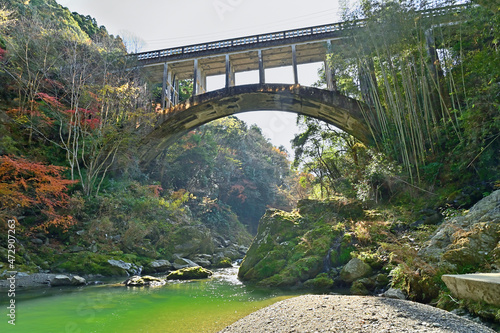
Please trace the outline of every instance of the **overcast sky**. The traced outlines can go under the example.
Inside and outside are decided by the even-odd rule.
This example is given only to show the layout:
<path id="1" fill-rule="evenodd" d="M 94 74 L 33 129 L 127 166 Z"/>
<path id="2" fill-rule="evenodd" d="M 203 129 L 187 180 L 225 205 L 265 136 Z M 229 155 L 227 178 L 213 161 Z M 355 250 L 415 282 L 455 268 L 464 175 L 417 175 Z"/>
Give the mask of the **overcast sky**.
<path id="1" fill-rule="evenodd" d="M 125 40 L 130 39 L 140 40 L 140 51 L 146 51 L 198 43 L 256 34 L 331 23 L 339 21 L 339 0 L 310 0 L 304 1 L 288 0 L 142 0 L 55 0 L 72 11 L 94 17 L 99 25 L 104 25 L 111 34 L 122 36 Z M 275 112 L 242 113 L 239 117 L 250 124 L 255 123 L 262 128 L 265 135 L 277 146 L 284 145 L 291 154 L 290 140 L 297 131 L 294 114 Z M 280 70 L 266 70 L 266 83 L 293 83 L 291 67 Z M 299 66 L 299 84 L 308 86 L 317 80 L 317 70 L 320 64 Z M 235 84 L 256 83 L 259 77 L 255 72 L 247 75 L 237 75 Z M 211 90 L 223 85 L 222 78 L 209 78 L 207 87 Z"/>

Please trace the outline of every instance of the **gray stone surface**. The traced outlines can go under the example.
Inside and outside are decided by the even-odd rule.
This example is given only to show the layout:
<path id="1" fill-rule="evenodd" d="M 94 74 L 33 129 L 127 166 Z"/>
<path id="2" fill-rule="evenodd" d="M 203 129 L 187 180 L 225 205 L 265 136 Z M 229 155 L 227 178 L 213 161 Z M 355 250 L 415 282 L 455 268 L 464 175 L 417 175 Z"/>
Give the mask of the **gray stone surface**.
<path id="1" fill-rule="evenodd" d="M 388 298 L 399 299 L 403 300 L 407 299 L 406 295 L 404 294 L 402 290 L 395 288 L 391 288 L 382 294 L 384 295 L 383 296 Z"/>
<path id="2" fill-rule="evenodd" d="M 110 265 L 123 269 L 126 274 L 133 275 L 140 273 L 141 269 L 141 268 L 136 265 L 131 263 L 127 263 L 122 260 L 115 260 L 111 259 L 107 261 Z"/>
<path id="3" fill-rule="evenodd" d="M 189 267 L 195 267 L 199 266 L 198 264 L 186 258 L 177 257 L 173 263 L 173 267 L 177 270 Z"/>
<path id="4" fill-rule="evenodd" d="M 454 296 L 460 299 L 468 299 L 476 301 L 483 301 L 490 304 L 495 305 L 500 307 L 500 273 L 479 273 L 475 274 L 451 275 L 443 275 L 442 278 L 446 285 Z"/>
<path id="5" fill-rule="evenodd" d="M 61 286 L 68 286 L 72 285 L 72 282 L 71 277 L 70 277 L 66 275 L 54 275 L 50 280 L 50 285 L 54 287 Z"/>
<path id="6" fill-rule="evenodd" d="M 86 285 L 86 280 L 84 278 L 77 275 L 75 275 L 71 277 L 71 284 L 75 286 L 84 285 Z"/>
<path id="7" fill-rule="evenodd" d="M 492 264 L 493 269 L 500 269 L 500 190 L 497 190 L 474 205 L 465 215 L 452 218 L 443 222 L 423 248 L 419 251 L 419 255 L 426 261 L 435 264 L 444 269 L 452 271 L 460 266 L 475 265 L 485 261 L 488 255 L 492 256 L 494 261 Z"/>
<path id="8" fill-rule="evenodd" d="M 156 272 L 165 272 L 171 269 L 172 267 L 172 263 L 169 262 L 171 261 L 165 260 L 154 260 L 148 264 L 148 267 L 152 269 Z"/>

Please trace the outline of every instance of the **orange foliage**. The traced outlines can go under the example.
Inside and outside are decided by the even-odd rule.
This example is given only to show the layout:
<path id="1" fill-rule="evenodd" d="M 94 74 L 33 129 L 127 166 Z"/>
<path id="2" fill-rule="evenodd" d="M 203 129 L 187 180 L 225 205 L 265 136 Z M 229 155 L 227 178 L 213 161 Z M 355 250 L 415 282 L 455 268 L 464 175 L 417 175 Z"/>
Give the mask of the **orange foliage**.
<path id="1" fill-rule="evenodd" d="M 18 158 L 7 156 L 0 156 L 0 212 L 6 212 L 13 213 L 22 208 L 26 208 L 31 207 L 40 209 L 43 215 L 47 216 L 47 220 L 34 228 L 47 231 L 48 227 L 53 226 L 65 231 L 75 222 L 72 216 L 62 216 L 57 213 L 55 209 L 67 207 L 70 197 L 65 193 L 69 185 L 76 183 L 76 181 L 65 179 L 60 175 L 66 168 L 61 166 L 47 165 L 41 163 L 33 162 L 23 158 Z"/>
<path id="2" fill-rule="evenodd" d="M 70 125 L 73 126 L 76 124 L 85 129 L 95 130 L 101 124 L 101 120 L 98 111 L 94 109 L 90 110 L 90 109 L 79 108 L 78 111 L 78 115 L 79 123 L 71 120 Z M 77 115 L 77 112 L 74 110 L 66 110 L 65 113 L 74 117 Z"/>
<path id="3" fill-rule="evenodd" d="M 158 198 L 160 194 L 163 190 L 163 188 L 159 185 L 148 185 L 147 187 L 151 190 L 152 190 L 154 197 Z"/>
<path id="4" fill-rule="evenodd" d="M 247 196 L 242 193 L 245 191 L 245 187 L 242 185 L 237 184 L 232 186 L 229 192 L 229 196 L 230 195 L 236 196 L 243 204 L 246 201 L 247 197 Z"/>
<path id="5" fill-rule="evenodd" d="M 288 155 L 286 151 L 281 151 L 280 149 L 273 146 L 272 149 L 272 151 L 286 158 L 288 158 Z"/>

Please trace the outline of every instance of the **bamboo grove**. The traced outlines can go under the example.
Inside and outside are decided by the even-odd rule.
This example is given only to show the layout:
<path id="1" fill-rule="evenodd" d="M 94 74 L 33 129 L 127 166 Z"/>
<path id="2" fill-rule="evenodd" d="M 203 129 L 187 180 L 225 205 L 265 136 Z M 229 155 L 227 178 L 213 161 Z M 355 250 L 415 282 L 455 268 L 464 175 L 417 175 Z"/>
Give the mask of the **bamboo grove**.
<path id="1" fill-rule="evenodd" d="M 498 43 L 500 39 L 498 11 L 470 3 L 459 7 L 452 1 L 443 2 L 439 6 L 451 6 L 447 14 L 438 16 L 428 15 L 429 4 L 412 1 L 375 1 L 365 0 L 354 10 L 344 9 L 344 20 L 352 22 L 350 36 L 341 45 L 331 49 L 329 64 L 335 73 L 337 89 L 342 93 L 362 100 L 369 106 L 365 110 L 365 115 L 374 133 L 378 133 L 377 148 L 403 165 L 411 183 L 415 184 L 424 180 L 432 183 L 441 172 L 460 173 L 463 177 L 478 178 L 492 176 L 497 172 L 500 122 L 499 117 L 499 100 L 500 58 Z"/>

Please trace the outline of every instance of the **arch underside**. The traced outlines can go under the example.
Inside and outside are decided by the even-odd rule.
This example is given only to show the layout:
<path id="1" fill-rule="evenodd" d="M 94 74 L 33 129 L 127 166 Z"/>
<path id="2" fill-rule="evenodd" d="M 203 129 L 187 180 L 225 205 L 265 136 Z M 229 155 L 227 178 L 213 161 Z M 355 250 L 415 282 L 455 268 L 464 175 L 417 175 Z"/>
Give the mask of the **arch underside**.
<path id="1" fill-rule="evenodd" d="M 141 160 L 145 162 L 151 161 L 172 143 L 190 130 L 216 119 L 245 112 L 266 110 L 291 112 L 310 116 L 325 121 L 350 134 L 366 144 L 371 144 L 373 139 L 370 129 L 363 115 L 363 111 L 369 111 L 368 107 L 359 101 L 349 98 L 338 93 L 322 89 L 284 84 L 253 84 L 226 88 L 195 96 L 187 101 L 167 110 L 163 121 L 150 133 L 142 141 L 144 147 Z"/>

